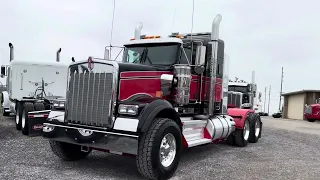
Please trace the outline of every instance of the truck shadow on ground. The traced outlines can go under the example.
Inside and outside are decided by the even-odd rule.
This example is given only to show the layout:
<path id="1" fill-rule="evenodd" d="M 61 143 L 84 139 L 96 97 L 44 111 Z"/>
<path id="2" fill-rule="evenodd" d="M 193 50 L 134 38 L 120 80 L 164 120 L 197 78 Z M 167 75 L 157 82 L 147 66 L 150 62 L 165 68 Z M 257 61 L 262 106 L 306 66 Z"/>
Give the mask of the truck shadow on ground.
<path id="1" fill-rule="evenodd" d="M 136 164 L 135 157 L 129 157 L 121 156 L 105 153 L 93 151 L 93 153 L 85 159 L 75 162 L 68 162 L 57 159 L 63 166 L 72 167 L 72 169 L 81 169 L 81 173 L 85 173 L 87 175 L 92 174 L 92 176 L 107 177 L 105 176 L 111 177 L 110 176 L 118 178 L 129 179 L 142 179 L 142 177 L 139 173 Z M 180 175 L 179 169 L 180 169 L 191 164 L 197 164 L 201 162 L 201 161 L 205 159 L 213 153 L 218 153 L 218 155 L 220 151 L 225 151 L 225 146 L 229 146 L 222 143 L 218 145 L 214 144 L 210 144 L 191 148 L 189 149 L 182 150 L 180 164 L 176 173 L 176 175 Z"/>

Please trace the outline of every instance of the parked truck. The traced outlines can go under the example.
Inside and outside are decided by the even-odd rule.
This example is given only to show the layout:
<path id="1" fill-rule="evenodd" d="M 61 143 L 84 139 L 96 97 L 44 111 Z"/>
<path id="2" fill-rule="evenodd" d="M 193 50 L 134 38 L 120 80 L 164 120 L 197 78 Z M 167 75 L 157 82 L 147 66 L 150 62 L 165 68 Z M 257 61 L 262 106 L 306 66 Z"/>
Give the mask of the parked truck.
<path id="1" fill-rule="evenodd" d="M 64 98 L 66 94 L 68 64 L 60 62 L 60 57 L 61 47 L 57 52 L 56 62 L 25 60 L 14 60 L 14 48 L 12 43 L 9 43 L 10 51 L 10 60 L 9 65 L 1 65 L 1 77 L 6 78 L 7 91 L 2 91 L 2 103 L 3 115 L 9 115 L 9 113 L 15 114 L 16 129 L 21 130 L 23 134 L 28 135 L 29 131 L 27 119 L 28 112 L 37 111 L 50 110 L 53 105 L 51 100 L 59 98 Z M 38 129 L 40 128 L 36 126 L 32 128 Z"/>
<path id="2" fill-rule="evenodd" d="M 252 71 L 252 78 L 251 82 L 247 82 L 243 80 L 239 80 L 237 77 L 235 80 L 229 80 L 228 89 L 228 107 L 231 108 L 235 108 L 233 107 L 240 108 L 245 108 L 254 110 L 258 110 L 259 102 L 261 102 L 261 93 L 257 93 L 257 85 L 255 82 L 255 71 Z"/>
<path id="3" fill-rule="evenodd" d="M 304 108 L 304 115 L 305 119 L 306 119 L 310 122 L 315 122 L 316 120 L 320 120 L 320 98 L 315 100 L 315 103 L 311 104 L 306 104 Z"/>
<path id="4" fill-rule="evenodd" d="M 124 46 L 123 62 L 112 61 L 90 57 L 86 60 L 72 63 L 69 67 L 67 92 L 66 99 L 54 100 L 54 109 L 45 111 L 49 116 L 43 124 L 43 137 L 48 138 L 53 153 L 64 160 L 73 161 L 84 158 L 93 150 L 102 151 L 120 155 L 128 155 L 135 156 L 138 170 L 142 176 L 148 179 L 167 179 L 173 176 L 179 165 L 181 149 L 225 141 L 232 145 L 243 147 L 247 146 L 248 142 L 256 143 L 261 136 L 262 124 L 260 117 L 251 109 L 231 108 L 227 109 L 228 99 L 228 70 L 224 50 L 225 44 L 223 40 L 219 39 L 219 27 L 222 17 L 218 14 L 213 21 L 212 32 L 185 34 L 173 33 L 167 37 L 141 35 L 142 23 L 136 28 L 134 38 Z M 81 66 L 86 66 L 88 70 L 81 70 Z M 38 115 L 32 112 L 28 115 Z M 59 106 L 62 102 L 66 106 Z"/>

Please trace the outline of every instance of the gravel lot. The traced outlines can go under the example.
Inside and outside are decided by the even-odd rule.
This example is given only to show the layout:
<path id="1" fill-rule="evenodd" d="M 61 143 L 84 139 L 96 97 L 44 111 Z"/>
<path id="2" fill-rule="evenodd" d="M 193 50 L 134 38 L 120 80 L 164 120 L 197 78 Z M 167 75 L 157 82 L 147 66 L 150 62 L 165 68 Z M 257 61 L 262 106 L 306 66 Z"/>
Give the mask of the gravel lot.
<path id="1" fill-rule="evenodd" d="M 320 161 L 320 124 L 297 121 L 290 121 L 281 119 L 263 118 L 265 124 L 262 137 L 257 144 L 250 144 L 244 148 L 232 147 L 224 144 L 203 146 L 190 149 L 188 153 L 184 153 L 179 167 L 174 179 L 189 180 L 198 179 L 222 179 L 226 180 L 237 179 L 280 179 L 291 179 L 308 180 L 319 179 L 320 173 L 319 169 Z M 30 138 L 22 135 L 20 131 L 15 131 L 14 118 L 1 118 L 0 123 L 0 179 L 7 180 L 16 179 L 23 180 L 48 179 L 52 180 L 59 179 L 77 180 L 96 179 L 126 179 L 131 180 L 142 179 L 136 168 L 134 159 L 125 157 L 98 152 L 94 152 L 84 160 L 73 162 L 64 162 L 52 154 L 47 141 L 39 137 Z M 308 131 L 308 134 L 300 133 Z"/>

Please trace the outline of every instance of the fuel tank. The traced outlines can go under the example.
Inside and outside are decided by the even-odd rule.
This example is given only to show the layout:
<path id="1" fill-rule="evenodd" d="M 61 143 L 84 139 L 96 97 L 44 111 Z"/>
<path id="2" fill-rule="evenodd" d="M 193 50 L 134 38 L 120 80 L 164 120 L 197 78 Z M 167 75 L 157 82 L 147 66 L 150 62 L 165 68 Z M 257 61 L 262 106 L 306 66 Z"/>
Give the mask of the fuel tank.
<path id="1" fill-rule="evenodd" d="M 233 132 L 235 131 L 235 124 L 234 120 L 231 116 L 225 115 L 218 115 L 213 118 L 209 119 L 207 124 L 206 127 L 207 130 L 213 141 L 226 138 Z"/>

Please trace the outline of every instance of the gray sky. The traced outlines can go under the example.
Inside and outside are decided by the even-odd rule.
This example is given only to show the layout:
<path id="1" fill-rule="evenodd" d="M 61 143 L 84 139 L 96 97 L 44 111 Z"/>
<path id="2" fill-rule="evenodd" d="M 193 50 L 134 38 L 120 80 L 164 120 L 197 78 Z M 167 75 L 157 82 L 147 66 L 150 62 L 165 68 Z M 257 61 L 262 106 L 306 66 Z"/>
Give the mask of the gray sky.
<path id="1" fill-rule="evenodd" d="M 280 86 L 281 66 L 284 67 L 284 91 L 288 92 L 303 89 L 320 89 L 320 83 L 315 83 L 320 65 L 319 57 L 316 50 L 320 48 L 320 26 L 317 19 L 320 15 L 318 4 L 315 0 L 294 1 L 284 0 L 270 0 L 266 1 L 250 0 L 196 0 L 193 32 L 206 32 L 211 30 L 211 22 L 217 13 L 222 14 L 223 18 L 220 35 L 226 42 L 226 50 L 230 57 L 230 76 L 250 81 L 252 69 L 256 71 L 256 80 L 259 91 L 264 92 L 264 86 L 272 85 L 270 111 L 276 111 L 278 106 Z M 113 4 L 113 0 L 0 0 L 0 63 L 8 64 L 9 54 L 8 42 L 12 42 L 15 47 L 15 59 L 47 61 L 54 61 L 57 49 L 62 47 L 61 60 L 68 62 L 73 55 L 78 60 L 85 59 L 90 55 L 103 58 L 104 47 L 110 44 L 110 38 Z M 138 22 L 144 22 L 143 34 L 152 35 L 167 35 L 172 32 L 191 32 L 191 22 L 192 0 L 164 0 L 160 1 L 140 0 L 116 0 L 115 18 L 112 44 L 120 46 L 133 37 L 134 29 Z M 117 56 L 114 51 L 113 57 Z M 175 20 L 173 21 L 175 11 Z"/>

